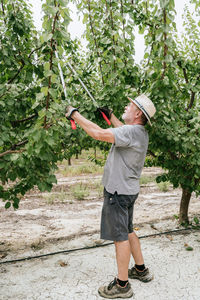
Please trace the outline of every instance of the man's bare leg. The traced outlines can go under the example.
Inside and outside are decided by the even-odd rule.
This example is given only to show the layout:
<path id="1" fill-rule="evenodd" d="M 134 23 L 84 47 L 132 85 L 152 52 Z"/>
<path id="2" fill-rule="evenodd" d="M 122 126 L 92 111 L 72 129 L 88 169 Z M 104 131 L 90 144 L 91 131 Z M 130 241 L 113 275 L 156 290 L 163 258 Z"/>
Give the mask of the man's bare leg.
<path id="1" fill-rule="evenodd" d="M 128 269 L 130 258 L 131 252 L 130 248 L 130 244 L 128 240 L 126 241 L 115 241 L 116 258 L 118 270 L 118 279 L 124 281 L 128 280 Z"/>
<path id="2" fill-rule="evenodd" d="M 136 265 L 143 265 L 144 263 L 143 255 L 142 254 L 141 247 L 139 239 L 135 233 L 136 232 L 133 232 L 128 235 L 130 247 L 130 250 L 133 257 Z"/>
<path id="3" fill-rule="evenodd" d="M 145 268 L 143 256 L 142 254 L 140 242 L 136 234 L 134 232 L 129 234 L 129 241 L 131 253 L 134 259 L 135 263 L 135 267 L 129 269 L 129 278 L 136 279 L 137 279 L 143 282 L 148 282 L 152 280 L 154 276 L 153 275 L 149 270 L 148 268 Z"/>

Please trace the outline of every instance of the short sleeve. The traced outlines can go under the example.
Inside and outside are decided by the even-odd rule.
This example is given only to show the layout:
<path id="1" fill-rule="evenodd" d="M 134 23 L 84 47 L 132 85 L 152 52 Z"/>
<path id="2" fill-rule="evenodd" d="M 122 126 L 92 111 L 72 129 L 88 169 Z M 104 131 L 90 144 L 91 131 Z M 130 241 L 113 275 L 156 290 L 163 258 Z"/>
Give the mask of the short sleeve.
<path id="1" fill-rule="evenodd" d="M 130 125 L 123 125 L 123 126 L 115 128 L 110 128 L 112 131 L 114 135 L 115 139 L 115 146 L 118 147 L 128 147 L 132 145 L 134 137 L 134 127 Z"/>

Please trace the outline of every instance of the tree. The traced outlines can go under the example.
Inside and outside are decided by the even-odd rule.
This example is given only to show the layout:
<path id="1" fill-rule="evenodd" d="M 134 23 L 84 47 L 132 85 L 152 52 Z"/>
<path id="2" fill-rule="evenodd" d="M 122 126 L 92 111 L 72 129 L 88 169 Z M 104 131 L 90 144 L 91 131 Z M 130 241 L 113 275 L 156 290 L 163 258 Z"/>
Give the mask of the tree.
<path id="1" fill-rule="evenodd" d="M 89 48 L 93 53 L 94 60 L 98 65 L 102 84 L 103 96 L 108 98 L 114 109 L 121 113 L 120 109 L 127 93 L 137 94 L 143 92 L 148 94 L 157 107 L 154 124 L 150 131 L 150 143 L 149 150 L 153 158 L 153 165 L 160 166 L 167 172 L 158 177 L 156 181 L 170 181 L 175 188 L 180 186 L 182 190 L 179 218 L 181 223 L 188 222 L 188 205 L 193 191 L 199 196 L 200 188 L 200 161 L 199 157 L 200 145 L 199 130 L 200 126 L 199 111 L 199 96 L 200 80 L 199 49 L 200 44 L 199 33 L 199 24 L 197 25 L 186 7 L 185 25 L 187 34 L 183 37 L 183 41 L 179 41 L 176 32 L 174 0 L 146 1 L 142 0 L 134 1 L 121 1 L 107 0 L 99 2 L 90 0 L 80 1 L 79 7 L 84 11 L 84 19 L 87 25 L 86 36 L 89 42 Z M 133 32 L 134 26 L 138 26 L 140 33 L 145 34 L 146 50 L 143 63 L 141 68 L 136 65 L 133 59 L 134 47 L 134 39 Z M 194 1 L 197 9 L 199 1 Z M 112 101 L 112 97 L 116 100 L 117 104 Z"/>
<path id="2" fill-rule="evenodd" d="M 150 96 L 157 108 L 153 127 L 149 128 L 150 138 L 149 152 L 152 156 L 152 164 L 163 168 L 166 172 L 157 178 L 157 181 L 170 181 L 174 187 L 182 187 L 182 196 L 179 216 L 181 222 L 188 222 L 188 207 L 192 192 L 199 196 L 200 188 L 200 161 L 199 157 L 200 143 L 199 133 L 200 129 L 199 106 L 200 71 L 199 56 L 199 25 L 193 19 L 188 9 L 185 10 L 185 26 L 187 35 L 179 39 L 176 32 L 174 0 L 149 0 L 125 1 L 107 0 L 99 1 L 91 0 L 75 1 L 79 10 L 83 12 L 86 25 L 86 37 L 88 41 L 88 52 L 82 55 L 78 41 L 72 41 L 67 31 L 67 26 L 70 20 L 67 0 L 47 0 L 43 5 L 44 16 L 42 33 L 38 35 L 33 25 L 29 8 L 24 0 L 1 0 L 0 26 L 2 33 L 0 40 L 1 45 L 0 54 L 1 65 L 0 92 L 0 117 L 1 121 L 0 160 L 1 175 L 0 196 L 6 203 L 7 208 L 11 206 L 18 207 L 20 197 L 36 185 L 41 191 L 50 190 L 56 179 L 54 174 L 58 161 L 72 156 L 83 148 L 96 147 L 107 150 L 108 144 L 90 140 L 82 131 L 72 131 L 69 124 L 64 117 L 66 103 L 60 81 L 57 63 L 54 52 L 56 46 L 59 55 L 66 83 L 68 96 L 75 106 L 81 106 L 80 111 L 87 117 L 105 127 L 105 122 L 96 116 L 96 108 L 81 87 L 77 79 L 65 65 L 65 61 L 70 59 L 82 80 L 86 83 L 99 105 L 112 107 L 118 117 L 122 114 L 122 110 L 127 101 L 127 95 L 134 97 L 143 92 Z M 134 29 L 136 25 L 145 38 L 146 49 L 142 65 L 137 65 L 134 60 Z M 191 0 L 196 6 L 196 12 L 199 16 L 199 0 Z"/>
<path id="3" fill-rule="evenodd" d="M 1 73 L 0 84 L 0 131 L 1 135 L 0 144 L 0 196 L 5 202 L 5 207 L 8 208 L 12 205 L 17 210 L 20 200 L 26 192 L 36 186 L 42 191 L 50 191 L 56 181 L 55 172 L 58 162 L 69 158 L 74 154 L 80 153 L 82 149 L 87 149 L 91 146 L 101 145 L 101 143 L 93 142 L 85 135 L 83 131 L 71 130 L 70 124 L 65 118 L 64 114 L 68 99 L 72 100 L 71 104 L 77 106 L 79 102 L 86 115 L 90 114 L 94 121 L 96 109 L 83 91 L 77 79 L 65 65 L 65 61 L 70 55 L 71 63 L 75 63 L 78 74 L 86 84 L 93 85 L 97 72 L 89 60 L 80 53 L 80 42 L 72 41 L 66 27 L 70 23 L 69 11 L 67 7 L 68 1 L 64 0 L 47 0 L 43 5 L 44 18 L 42 32 L 38 33 L 34 27 L 28 4 L 23 0 L 1 0 L 0 25 L 2 34 L 0 38 L 0 69 Z M 56 46 L 64 74 L 68 98 L 64 98 L 63 88 L 60 79 L 55 51 Z"/>
<path id="4" fill-rule="evenodd" d="M 63 96 L 62 86 L 60 81 L 56 59 L 54 53 L 54 43 L 56 39 L 59 53 L 63 52 L 62 48 L 72 52 L 77 49 L 77 42 L 72 43 L 67 32 L 67 26 L 69 22 L 69 15 L 65 0 L 55 1 L 47 0 L 43 7 L 45 14 L 43 22 L 43 31 L 39 36 L 34 27 L 30 10 L 26 1 L 1 0 L 1 6 L 0 25 L 2 33 L 0 39 L 0 68 L 1 72 L 0 85 L 0 130 L 1 134 L 0 145 L 0 197 L 6 202 L 5 207 L 9 208 L 12 203 L 14 208 L 18 208 L 21 197 L 29 190 L 36 186 L 42 191 L 46 190 L 50 191 L 56 180 L 54 173 L 57 167 L 57 162 L 81 150 L 77 145 L 84 136 L 83 133 L 73 132 L 64 116 L 66 101 Z M 71 73 L 69 80 L 73 81 Z M 67 88 L 69 95 L 71 88 Z"/>
<path id="5" fill-rule="evenodd" d="M 147 48 L 145 54 L 146 60 L 143 66 L 143 80 L 142 91 L 149 90 L 151 97 L 157 108 L 157 112 L 155 116 L 155 122 L 151 132 L 150 151 L 155 154 L 154 159 L 154 164 L 161 167 L 168 172 L 158 177 L 156 181 L 169 181 L 173 184 L 174 188 L 182 187 L 182 196 L 180 205 L 179 218 L 180 223 L 188 223 L 188 207 L 192 192 L 199 196 L 200 188 L 200 160 L 199 156 L 200 150 L 200 143 L 199 132 L 200 128 L 199 109 L 200 74 L 199 53 L 200 48 L 199 27 L 193 19 L 187 8 L 185 10 L 185 20 L 184 24 L 186 32 L 181 41 L 177 37 L 176 32 L 174 0 L 160 1 L 155 2 L 149 1 L 149 5 L 145 5 L 144 1 L 140 1 L 140 10 L 146 10 L 149 24 L 147 26 L 143 21 L 143 30 L 146 30 L 145 39 Z"/>

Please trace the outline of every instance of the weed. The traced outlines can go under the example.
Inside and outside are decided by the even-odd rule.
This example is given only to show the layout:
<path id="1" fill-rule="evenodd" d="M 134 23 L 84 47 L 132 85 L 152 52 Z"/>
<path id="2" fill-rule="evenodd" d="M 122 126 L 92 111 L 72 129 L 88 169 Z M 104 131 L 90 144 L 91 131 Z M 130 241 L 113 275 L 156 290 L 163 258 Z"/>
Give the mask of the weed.
<path id="1" fill-rule="evenodd" d="M 39 239 L 38 241 L 36 241 L 31 244 L 31 248 L 35 251 L 41 250 L 42 249 L 44 245 L 43 244 Z"/>
<path id="2" fill-rule="evenodd" d="M 163 182 L 157 183 L 158 188 L 163 192 L 165 192 L 169 191 L 170 186 L 170 182 L 166 181 L 167 182 Z"/>
<path id="3" fill-rule="evenodd" d="M 71 187 L 70 190 L 73 197 L 78 200 L 83 200 L 87 197 L 88 197 L 90 193 L 89 194 L 88 186 L 83 184 L 84 183 L 79 183 L 81 184 L 77 184 Z"/>
<path id="4" fill-rule="evenodd" d="M 49 194 L 44 196 L 45 200 L 47 201 L 48 205 L 53 205 L 55 200 L 55 194 L 51 193 L 49 193 Z"/>
<path id="5" fill-rule="evenodd" d="M 193 219 L 196 225 L 199 225 L 199 218 L 195 216 L 194 219 Z"/>
<path id="6" fill-rule="evenodd" d="M 143 175 L 142 177 L 141 175 L 140 182 L 141 185 L 145 185 L 149 183 L 154 182 L 156 177 L 154 176 L 149 176 Z"/>
<path id="7" fill-rule="evenodd" d="M 61 191 L 57 193 L 50 193 L 44 196 L 44 197 L 49 205 L 52 205 L 56 202 L 54 201 L 58 202 L 62 202 L 62 203 L 69 197 L 69 193 L 65 192 L 62 188 Z"/>
<path id="8" fill-rule="evenodd" d="M 179 216 L 177 215 L 173 215 L 176 220 L 180 219 L 179 218 Z"/>
<path id="9" fill-rule="evenodd" d="M 98 195 L 98 197 L 102 197 L 103 193 L 103 187 L 100 181 L 93 183 L 93 187 L 97 193 Z"/>
<path id="10" fill-rule="evenodd" d="M 78 176 L 84 174 L 102 174 L 103 170 L 103 168 L 99 166 L 94 164 L 95 163 L 89 163 L 89 162 L 86 164 L 75 166 L 65 166 L 63 170 L 61 170 L 62 175 L 67 177 L 68 176 Z"/>

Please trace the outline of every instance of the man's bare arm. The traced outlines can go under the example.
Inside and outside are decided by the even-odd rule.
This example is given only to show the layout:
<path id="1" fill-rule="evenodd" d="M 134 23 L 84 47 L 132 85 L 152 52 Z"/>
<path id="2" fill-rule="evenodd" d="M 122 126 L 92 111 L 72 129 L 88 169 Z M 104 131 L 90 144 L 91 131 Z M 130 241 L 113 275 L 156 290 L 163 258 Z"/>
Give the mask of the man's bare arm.
<path id="1" fill-rule="evenodd" d="M 112 112 L 110 120 L 113 126 L 115 127 L 119 127 L 124 125 Z"/>
<path id="2" fill-rule="evenodd" d="M 113 143 L 115 142 L 114 135 L 110 129 L 103 129 L 96 124 L 88 120 L 81 115 L 78 111 L 74 111 L 72 117 L 77 124 L 79 124 L 79 126 L 83 128 L 83 129 L 88 135 L 97 140 Z"/>

